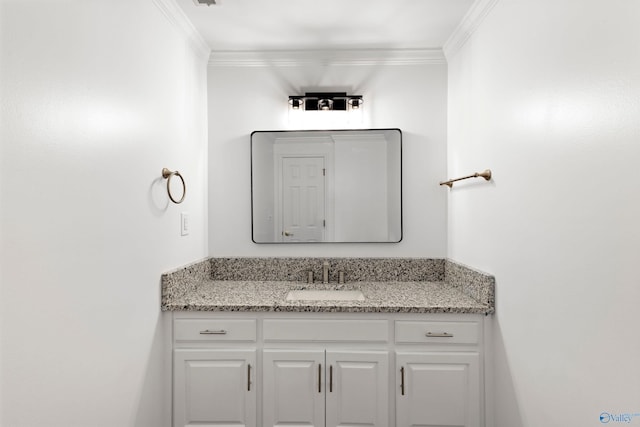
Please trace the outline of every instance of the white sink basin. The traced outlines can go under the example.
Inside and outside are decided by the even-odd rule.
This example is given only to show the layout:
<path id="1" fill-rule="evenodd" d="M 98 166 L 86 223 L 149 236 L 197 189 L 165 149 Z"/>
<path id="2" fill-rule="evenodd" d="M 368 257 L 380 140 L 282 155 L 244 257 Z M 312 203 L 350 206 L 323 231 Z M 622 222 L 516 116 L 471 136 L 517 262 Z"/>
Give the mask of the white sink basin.
<path id="1" fill-rule="evenodd" d="M 366 299 L 360 290 L 324 290 L 306 289 L 304 290 L 292 290 L 288 292 L 286 299 L 288 301 L 299 301 L 304 300 L 311 301 L 309 300 L 318 301 L 362 301 Z"/>

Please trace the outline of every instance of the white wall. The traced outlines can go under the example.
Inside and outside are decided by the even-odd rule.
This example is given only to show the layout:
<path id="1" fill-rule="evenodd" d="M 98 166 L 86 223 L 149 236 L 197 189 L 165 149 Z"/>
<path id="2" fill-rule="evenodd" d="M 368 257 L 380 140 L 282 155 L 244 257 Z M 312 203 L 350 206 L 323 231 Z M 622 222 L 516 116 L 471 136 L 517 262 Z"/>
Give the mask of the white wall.
<path id="1" fill-rule="evenodd" d="M 339 241 L 384 241 L 388 239 L 388 221 L 387 184 L 388 177 L 387 168 L 387 143 L 384 136 L 373 137 L 365 139 L 361 137 L 356 138 L 336 136 L 334 167 L 335 181 L 339 183 L 335 188 L 335 239 Z"/>
<path id="2" fill-rule="evenodd" d="M 456 185 L 449 195 L 449 257 L 495 274 L 497 282 L 497 308 L 495 318 L 495 372 L 496 406 L 494 427 L 598 426 L 600 413 L 640 412 L 640 341 L 638 337 L 640 289 L 637 268 L 640 257 L 640 203 L 637 173 L 640 156 L 640 2 L 625 0 L 518 1 L 500 0 L 460 52 L 449 58 L 449 175 L 456 176 L 491 167 L 495 180 Z M 640 425 L 639 416 L 630 425 Z"/>
<path id="3" fill-rule="evenodd" d="M 401 192 L 402 178 L 398 174 L 390 173 L 387 178 L 387 195 L 388 217 L 388 224 L 387 226 L 388 234 L 387 238 L 392 241 L 396 241 L 401 238 L 400 231 L 397 226 L 401 221 L 402 212 L 392 206 L 397 206 L 398 201 L 402 198 Z M 387 170 L 393 170 L 399 162 L 402 153 L 397 148 L 397 142 L 388 144 L 387 149 Z"/>
<path id="4" fill-rule="evenodd" d="M 1 192 L 0 243 L 2 266 L 0 279 L 1 361 L 0 369 L 1 405 L 0 425 L 8 427 L 46 426 L 51 427 L 157 427 L 169 424 L 165 392 L 168 388 L 160 307 L 160 273 L 207 255 L 206 226 L 206 63 L 197 57 L 185 35 L 176 29 L 151 0 L 87 1 L 2 1 L 0 33 L 2 61 Z M 168 203 L 160 173 L 164 166 L 182 171 L 188 186 L 186 201 L 179 206 Z M 191 235 L 180 238 L 179 211 L 190 212 Z"/>
<path id="5" fill-rule="evenodd" d="M 339 256 L 444 257 L 446 253 L 446 191 L 437 185 L 446 176 L 446 118 L 447 72 L 445 63 L 424 65 L 305 65 L 288 67 L 268 66 L 252 67 L 230 66 L 209 66 L 209 248 L 211 256 Z M 251 242 L 250 168 L 250 133 L 255 130 L 290 129 L 287 107 L 287 96 L 325 89 L 364 95 L 364 120 L 360 127 L 383 128 L 399 127 L 403 132 L 403 171 L 404 237 L 402 242 L 395 244 L 360 244 L 258 245 Z"/>
<path id="6" fill-rule="evenodd" d="M 252 137 L 253 141 L 252 165 L 254 174 L 252 178 L 258 185 L 252 190 L 253 208 L 256 212 L 253 218 L 254 235 L 253 238 L 257 241 L 272 241 L 275 239 L 274 222 L 274 202 L 275 198 L 274 189 L 274 147 L 272 138 L 264 134 L 257 134 Z"/>

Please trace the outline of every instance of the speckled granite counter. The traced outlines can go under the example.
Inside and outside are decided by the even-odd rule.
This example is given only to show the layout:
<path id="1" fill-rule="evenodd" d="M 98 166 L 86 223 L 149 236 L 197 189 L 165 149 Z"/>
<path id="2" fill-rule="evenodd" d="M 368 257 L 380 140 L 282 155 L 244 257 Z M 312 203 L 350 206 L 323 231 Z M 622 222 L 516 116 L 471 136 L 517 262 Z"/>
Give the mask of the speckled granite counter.
<path id="1" fill-rule="evenodd" d="M 302 280 L 312 270 L 315 277 L 321 277 L 322 258 L 211 258 L 162 274 L 162 311 L 188 310 L 192 311 L 303 312 L 460 313 L 480 313 L 489 314 L 494 312 L 494 277 L 449 260 L 431 259 L 367 259 L 345 258 L 329 259 L 332 284 L 325 285 L 320 283 L 308 284 Z M 286 301 L 287 292 L 294 289 L 337 289 L 360 289 L 365 297 L 365 301 Z M 346 272 L 347 284 L 341 285 L 336 284 L 338 271 Z"/>

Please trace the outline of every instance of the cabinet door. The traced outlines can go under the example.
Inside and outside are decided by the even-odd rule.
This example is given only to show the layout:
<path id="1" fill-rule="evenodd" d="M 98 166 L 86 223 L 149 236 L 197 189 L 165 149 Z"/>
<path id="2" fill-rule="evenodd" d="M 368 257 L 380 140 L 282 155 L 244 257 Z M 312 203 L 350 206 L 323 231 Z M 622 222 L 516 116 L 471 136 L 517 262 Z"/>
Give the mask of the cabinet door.
<path id="1" fill-rule="evenodd" d="M 174 427 L 201 426 L 225 427 L 229 426 L 256 427 L 256 405 L 255 376 L 256 350 L 185 350 L 179 349 L 174 351 Z"/>
<path id="2" fill-rule="evenodd" d="M 388 413 L 389 400 L 388 361 L 388 352 L 382 351 L 341 352 L 327 350 L 326 355 L 327 372 L 326 405 L 326 427 L 362 426 L 385 427 L 389 424 Z"/>
<path id="3" fill-rule="evenodd" d="M 324 350 L 313 351 L 271 350 L 263 350 L 263 413 L 264 427 L 284 426 L 296 426 L 325 427 L 325 381 Z"/>
<path id="4" fill-rule="evenodd" d="M 480 406 L 481 401 L 479 363 L 479 353 L 410 353 L 398 352 L 396 357 L 397 377 L 396 412 L 397 427 L 433 426 L 478 427 L 482 425 Z"/>

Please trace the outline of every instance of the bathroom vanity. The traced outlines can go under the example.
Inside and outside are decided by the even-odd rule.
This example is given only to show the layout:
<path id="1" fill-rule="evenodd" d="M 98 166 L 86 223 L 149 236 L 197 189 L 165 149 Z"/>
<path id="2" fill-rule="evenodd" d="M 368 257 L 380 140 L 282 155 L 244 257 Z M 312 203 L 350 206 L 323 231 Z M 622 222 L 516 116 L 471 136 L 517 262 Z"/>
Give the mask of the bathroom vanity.
<path id="1" fill-rule="evenodd" d="M 485 426 L 484 375 L 486 360 L 486 315 L 493 312 L 493 277 L 446 260 L 329 259 L 330 270 L 325 283 L 307 283 L 309 277 L 322 278 L 323 259 L 208 259 L 163 275 L 163 310 L 171 312 L 173 372 L 173 426 L 209 425 L 270 426 L 285 425 L 333 426 Z M 340 277 L 346 277 L 345 283 L 339 283 Z"/>

